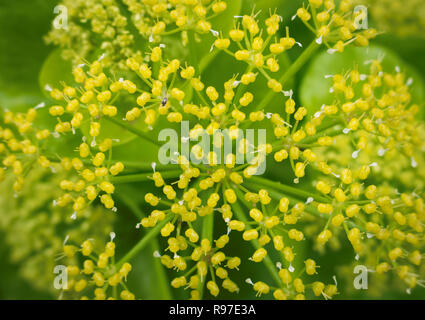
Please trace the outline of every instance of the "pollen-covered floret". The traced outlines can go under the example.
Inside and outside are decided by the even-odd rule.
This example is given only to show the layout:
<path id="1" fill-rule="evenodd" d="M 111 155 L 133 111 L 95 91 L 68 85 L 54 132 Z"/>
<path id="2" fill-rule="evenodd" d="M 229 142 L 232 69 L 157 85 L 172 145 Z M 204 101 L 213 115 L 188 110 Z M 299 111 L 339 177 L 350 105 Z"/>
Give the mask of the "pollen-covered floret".
<path id="1" fill-rule="evenodd" d="M 64 293 L 72 297 L 81 299 L 110 300 L 120 299 L 123 300 L 135 300 L 134 294 L 129 291 L 126 284 L 127 277 L 132 269 L 132 265 L 127 262 L 119 262 L 115 263 L 115 244 L 113 241 L 114 235 L 112 232 L 110 241 L 98 252 L 94 249 L 99 244 L 93 243 L 92 239 L 85 240 L 81 245 L 65 244 L 63 249 L 65 255 L 69 258 L 79 255 L 77 264 L 67 265 L 66 269 L 68 277 L 68 282 L 66 288 L 63 288 Z"/>
<path id="2" fill-rule="evenodd" d="M 343 0 L 337 3 L 333 0 L 309 0 L 307 6 L 304 3 L 303 7 L 299 8 L 293 18 L 299 18 L 315 35 L 317 44 L 324 44 L 329 48 L 328 53 L 343 52 L 345 47 L 353 43 L 358 46 L 366 47 L 369 43 L 369 40 L 374 38 L 377 34 L 376 30 L 372 28 L 364 28 L 362 23 L 367 22 L 367 11 L 363 10 L 355 10 L 355 1 L 351 0 Z"/>

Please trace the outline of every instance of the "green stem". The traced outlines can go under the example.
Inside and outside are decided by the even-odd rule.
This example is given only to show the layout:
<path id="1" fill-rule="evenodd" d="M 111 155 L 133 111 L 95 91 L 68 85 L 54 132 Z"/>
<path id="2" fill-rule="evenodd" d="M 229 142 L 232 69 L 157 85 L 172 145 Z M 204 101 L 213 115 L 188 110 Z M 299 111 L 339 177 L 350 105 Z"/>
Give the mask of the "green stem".
<path id="1" fill-rule="evenodd" d="M 136 169 L 149 172 L 153 171 L 152 164 L 152 162 L 148 163 L 147 162 L 129 161 L 121 161 L 126 169 Z M 158 171 L 166 171 L 173 170 L 175 166 L 169 165 L 170 164 L 164 165 L 159 163 L 155 163 L 155 170 Z"/>
<path id="2" fill-rule="evenodd" d="M 208 239 L 211 243 L 213 240 L 213 232 L 214 218 L 214 214 L 212 213 L 204 217 L 204 219 L 202 229 L 202 238 L 204 239 Z"/>
<path id="3" fill-rule="evenodd" d="M 137 174 L 125 175 L 113 177 L 109 180 L 114 184 L 120 183 L 143 182 L 152 180 L 152 173 L 140 173 L 142 174 Z M 171 171 L 162 172 L 161 174 L 164 179 L 176 178 L 180 176 L 181 172 L 181 170 L 169 170 Z"/>
<path id="4" fill-rule="evenodd" d="M 320 46 L 314 39 L 310 44 L 296 60 L 290 66 L 278 81 L 283 85 L 299 71 Z M 266 95 L 258 105 L 257 110 L 264 108 L 272 100 L 275 93 L 270 89 Z"/>
<path id="5" fill-rule="evenodd" d="M 332 127 L 325 129 L 312 136 L 310 136 L 306 138 L 303 140 L 302 141 L 303 144 L 307 144 L 316 141 L 319 137 L 328 136 L 332 137 L 341 134 L 343 130 L 342 129 L 341 125 L 339 123 L 337 124 L 333 124 Z"/>
<path id="6" fill-rule="evenodd" d="M 122 257 L 118 263 L 115 265 L 119 268 L 124 263 L 129 261 L 134 257 L 147 245 L 151 242 L 151 240 L 159 234 L 162 227 L 172 219 L 174 215 L 172 214 L 168 214 L 165 219 L 159 223 L 147 233 L 145 235 L 126 255 Z"/>
<path id="7" fill-rule="evenodd" d="M 157 141 L 147 136 L 146 133 L 122 121 L 109 117 L 104 117 L 107 119 L 117 125 L 140 137 L 141 138 L 157 146 L 161 146 L 161 144 Z"/>
<path id="8" fill-rule="evenodd" d="M 250 182 L 273 188 L 297 197 L 301 197 L 306 199 L 310 197 L 314 198 L 314 200 L 317 200 L 326 203 L 330 202 L 329 201 L 328 199 L 317 194 L 313 194 L 309 192 L 302 190 L 299 188 L 292 187 L 282 184 L 279 182 L 270 181 L 270 180 L 254 176 L 252 177 L 251 177 L 249 182 L 245 182 L 245 184 L 250 184 Z"/>
<path id="9" fill-rule="evenodd" d="M 190 61 L 193 67 L 198 68 L 198 55 L 197 53 L 198 51 L 196 47 L 195 32 L 196 31 L 188 31 L 188 42 L 190 53 Z"/>
<path id="10" fill-rule="evenodd" d="M 218 50 L 213 50 L 213 51 L 203 57 L 199 63 L 199 73 L 201 74 L 210 64 L 217 56 L 220 51 Z"/>

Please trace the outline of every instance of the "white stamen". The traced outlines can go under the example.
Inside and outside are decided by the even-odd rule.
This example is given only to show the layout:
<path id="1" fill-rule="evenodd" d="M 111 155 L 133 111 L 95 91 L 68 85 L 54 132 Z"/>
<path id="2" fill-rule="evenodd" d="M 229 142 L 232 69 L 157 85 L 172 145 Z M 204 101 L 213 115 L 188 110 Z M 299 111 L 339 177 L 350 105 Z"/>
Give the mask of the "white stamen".
<path id="1" fill-rule="evenodd" d="M 323 36 L 321 35 L 320 37 L 315 40 L 317 44 L 322 44 L 323 40 Z"/>
<path id="2" fill-rule="evenodd" d="M 355 151 L 352 153 L 352 158 L 355 159 L 357 158 L 359 153 L 361 150 L 360 149 Z"/>
<path id="3" fill-rule="evenodd" d="M 43 102 L 40 103 L 33 108 L 35 109 L 39 109 L 44 107 L 47 105 Z"/>
<path id="4" fill-rule="evenodd" d="M 340 176 L 340 175 L 333 172 L 330 173 L 335 176 L 337 178 L 341 177 Z"/>
<path id="5" fill-rule="evenodd" d="M 312 197 L 308 197 L 306 200 L 305 204 L 307 205 L 308 204 L 312 203 L 314 200 L 314 198 Z"/>
<path id="6" fill-rule="evenodd" d="M 382 148 L 378 150 L 378 156 L 382 157 L 382 155 L 383 157 L 388 149 L 384 149 Z"/>
<path id="7" fill-rule="evenodd" d="M 288 269 L 291 273 L 295 271 L 295 269 L 292 265 L 291 263 L 288 268 Z"/>
<path id="8" fill-rule="evenodd" d="M 214 35 L 212 36 L 218 37 L 219 36 L 219 32 L 215 30 L 211 29 L 210 28 L 210 32 Z"/>
<path id="9" fill-rule="evenodd" d="M 282 91 L 285 96 L 287 96 L 292 97 L 293 93 L 293 90 L 291 89 L 288 91 Z"/>

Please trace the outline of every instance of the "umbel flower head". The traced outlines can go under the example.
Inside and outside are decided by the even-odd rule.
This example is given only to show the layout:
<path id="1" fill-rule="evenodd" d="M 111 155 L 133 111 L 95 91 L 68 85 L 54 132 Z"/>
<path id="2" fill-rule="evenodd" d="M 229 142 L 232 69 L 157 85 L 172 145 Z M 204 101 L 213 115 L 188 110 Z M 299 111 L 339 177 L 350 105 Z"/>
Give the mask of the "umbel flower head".
<path id="1" fill-rule="evenodd" d="M 120 213 L 119 184 L 143 183 L 143 212 L 135 200 L 131 207 L 140 220 L 136 227 L 146 233 L 138 244 L 116 262 L 114 236 L 104 245 L 102 237 L 70 237 L 62 249 L 70 280 L 63 297 L 104 299 L 111 298 L 135 299 L 126 282 L 129 272 L 145 272 L 132 268 L 130 262 L 151 240 L 160 242 L 152 256 L 175 275 L 168 281 L 171 288 L 188 291 L 191 299 L 217 297 L 225 291 L 236 295 L 248 287 L 258 297 L 279 299 L 332 298 L 345 291 L 340 282 L 319 271 L 329 267 L 320 260 L 326 250 L 341 247 L 352 253 L 353 259 L 378 274 L 393 274 L 406 289 L 422 286 L 424 278 L 422 263 L 425 215 L 423 182 L 412 185 L 411 177 L 423 177 L 424 128 L 419 116 L 420 106 L 412 103 L 411 82 L 401 70 L 386 70 L 379 58 L 368 61 L 369 71 L 361 73 L 356 66 L 346 66 L 347 71 L 331 75 L 332 103 L 309 107 L 300 105 L 295 92 L 287 87 L 289 81 L 320 47 L 330 54 L 339 54 L 349 45 L 367 46 L 377 31 L 356 29 L 352 1 L 310 0 L 297 10 L 294 19 L 300 19 L 314 34 L 314 39 L 297 60 L 287 66 L 280 65 L 283 57 L 299 43 L 277 13 L 273 12 L 262 22 L 255 14 L 235 16 L 231 30 L 214 32 L 206 62 L 221 53 L 236 64 L 223 81 L 213 81 L 203 62 L 194 57 L 174 56 L 165 43 L 177 35 L 196 41 L 192 36 L 207 41 L 212 27 L 209 20 L 227 9 L 226 1 L 123 1 L 130 13 L 132 28 L 114 1 L 71 2 L 70 33 L 65 36 L 54 29 L 49 36 L 69 50 L 76 49 L 68 36 L 90 39 L 80 53 L 68 51 L 74 61 L 73 80 L 54 88 L 47 86 L 51 100 L 45 108 L 56 124 L 40 131 L 35 121 L 39 108 L 22 113 L 5 112 L 2 118 L 0 153 L 3 166 L 0 175 L 14 181 L 15 194 L 22 197 L 26 174 L 33 171 L 36 162 L 45 168 L 55 167 L 58 177 L 52 184 L 55 209 L 79 222 L 90 208 L 100 204 L 123 223 L 130 223 Z M 159 148 L 157 162 L 140 159 L 135 162 L 116 152 L 122 141 L 108 129 L 111 123 L 132 133 L 137 143 L 147 142 Z M 41 141 L 71 137 L 74 143 L 67 154 L 50 154 Z M 161 145 L 151 134 L 179 126 L 180 136 Z M 98 40 L 90 40 L 93 33 L 99 34 L 102 42 L 100 60 L 89 56 Z M 249 139 L 247 129 L 264 129 L 266 139 Z M 144 38 L 145 48 L 134 45 L 135 37 Z M 277 182 L 278 172 L 285 172 L 286 179 Z M 251 266 L 263 272 L 252 274 L 246 270 Z M 166 153 L 169 164 L 158 164 Z M 140 195 L 139 184 L 129 184 Z M 79 21 L 90 23 L 90 28 L 80 26 Z"/>
<path id="2" fill-rule="evenodd" d="M 75 65 L 81 63 L 81 59 L 90 59 L 97 54 L 97 49 L 101 49 L 105 56 L 102 63 L 116 71 L 127 69 L 125 62 L 128 57 L 142 61 L 144 52 L 137 49 L 146 42 L 155 43 L 162 41 L 164 36 L 180 34 L 182 39 L 187 43 L 189 37 L 188 33 L 206 34 L 212 30 L 211 19 L 227 10 L 227 1 L 205 0 L 201 1 L 195 0 L 174 0 L 168 1 L 156 0 L 148 1 L 124 0 L 122 4 L 115 0 L 79 0 L 75 1 L 65 0 L 59 3 L 67 9 L 67 33 L 60 29 L 53 28 L 45 38 L 47 43 L 52 43 L 64 49 L 63 54 L 65 59 L 72 60 Z"/>
<path id="3" fill-rule="evenodd" d="M 79 255 L 81 256 L 76 264 L 69 263 L 66 268 L 69 279 L 65 288 L 63 288 L 63 292 L 67 295 L 78 297 L 83 300 L 91 298 L 97 300 L 111 300 L 119 298 L 123 300 L 135 300 L 134 294 L 129 291 L 125 283 L 128 275 L 132 269 L 131 263 L 125 262 L 119 262 L 115 263 L 115 244 L 113 241 L 115 234 L 111 232 L 111 240 L 105 244 L 103 250 L 97 254 L 95 248 L 98 243 L 94 243 L 94 239 L 88 239 L 81 243 L 81 245 L 67 244 L 63 245 L 63 256 L 68 259 L 72 259 Z M 82 267 L 80 267 L 80 261 L 82 261 Z"/>
<path id="4" fill-rule="evenodd" d="M 77 241 L 82 241 L 88 236 L 96 241 L 103 239 L 112 231 L 114 216 L 105 214 L 106 210 L 99 206 L 91 206 L 82 211 L 78 220 L 72 219 L 71 215 L 66 215 L 56 203 L 55 199 L 62 192 L 57 188 L 57 184 L 65 174 L 61 173 L 53 174 L 50 169 L 33 167 L 23 178 L 24 183 L 18 197 L 12 187 L 14 180 L 13 175 L 8 175 L 1 185 L 1 195 L 0 202 L 2 209 L 0 216 L 0 227 L 5 236 L 5 241 L 8 245 L 10 252 L 10 260 L 14 263 L 19 265 L 19 272 L 26 281 L 33 287 L 40 290 L 46 290 L 56 295 L 57 291 L 52 285 L 55 275 L 52 270 L 61 262 L 56 259 L 62 253 L 64 240 L 71 238 Z M 54 163 L 53 168 L 59 171 L 59 166 Z"/>

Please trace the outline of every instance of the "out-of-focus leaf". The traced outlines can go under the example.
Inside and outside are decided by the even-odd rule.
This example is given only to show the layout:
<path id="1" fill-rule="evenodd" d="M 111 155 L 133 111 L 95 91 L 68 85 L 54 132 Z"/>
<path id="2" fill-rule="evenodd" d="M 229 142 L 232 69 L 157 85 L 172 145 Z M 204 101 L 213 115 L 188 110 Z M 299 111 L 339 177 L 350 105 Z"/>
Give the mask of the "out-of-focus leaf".
<path id="1" fill-rule="evenodd" d="M 37 76 L 43 61 L 51 49 L 43 44 L 42 36 L 48 31 L 53 14 L 53 7 L 57 0 L 22 0 L 20 1 L 1 1 L 0 6 L 0 81 L 0 107 L 9 109 L 22 106 L 31 107 L 39 103 L 41 98 L 40 92 L 38 88 Z"/>
<path id="2" fill-rule="evenodd" d="M 48 88 L 63 88 L 62 83 L 72 84 L 74 82 L 72 74 L 72 66 L 70 62 L 66 61 L 62 58 L 60 49 L 56 49 L 50 53 L 44 62 L 39 75 L 39 80 L 40 88 L 45 95 L 51 100 Z"/>
<path id="3" fill-rule="evenodd" d="M 422 58 L 425 56 L 425 39 L 417 37 L 399 37 L 387 34 L 379 36 L 376 40 L 376 42 L 394 50 L 404 61 L 408 61 L 411 66 L 416 68 L 418 72 L 419 72 L 423 79 L 425 79 L 425 59 Z"/>

